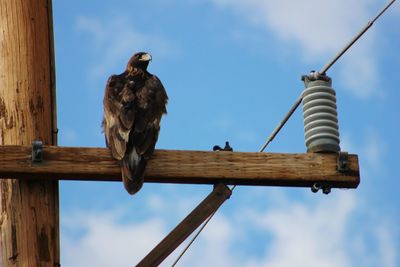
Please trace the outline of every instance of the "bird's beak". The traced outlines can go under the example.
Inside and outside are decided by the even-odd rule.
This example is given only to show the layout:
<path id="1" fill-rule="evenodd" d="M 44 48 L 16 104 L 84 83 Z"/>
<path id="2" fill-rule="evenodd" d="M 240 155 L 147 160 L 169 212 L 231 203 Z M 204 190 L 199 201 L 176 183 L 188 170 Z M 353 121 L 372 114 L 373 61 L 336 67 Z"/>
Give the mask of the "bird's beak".
<path id="1" fill-rule="evenodd" d="M 139 61 L 151 61 L 152 59 L 151 55 L 147 53 L 145 54 L 144 54 L 140 57 Z"/>

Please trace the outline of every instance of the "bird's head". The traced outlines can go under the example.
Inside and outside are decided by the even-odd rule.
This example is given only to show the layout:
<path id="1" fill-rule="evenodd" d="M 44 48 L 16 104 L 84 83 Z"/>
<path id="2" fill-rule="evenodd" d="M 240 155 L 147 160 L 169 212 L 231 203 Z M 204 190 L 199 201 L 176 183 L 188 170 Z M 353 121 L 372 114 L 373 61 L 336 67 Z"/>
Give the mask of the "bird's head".
<path id="1" fill-rule="evenodd" d="M 147 70 L 148 65 L 152 58 L 150 54 L 145 52 L 139 52 L 132 56 L 127 65 L 127 71 L 130 72 L 134 71 L 135 69 L 139 69 L 145 71 Z"/>

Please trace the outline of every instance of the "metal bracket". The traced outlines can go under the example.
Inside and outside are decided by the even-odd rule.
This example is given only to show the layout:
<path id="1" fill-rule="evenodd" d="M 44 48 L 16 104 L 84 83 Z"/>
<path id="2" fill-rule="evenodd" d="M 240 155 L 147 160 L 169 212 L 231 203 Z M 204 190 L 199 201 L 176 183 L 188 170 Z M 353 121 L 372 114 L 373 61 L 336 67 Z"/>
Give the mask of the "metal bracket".
<path id="1" fill-rule="evenodd" d="M 338 171 L 343 173 L 348 171 L 349 170 L 349 166 L 348 153 L 346 152 L 338 152 L 337 163 L 337 169 Z M 324 194 L 328 194 L 331 192 L 331 188 L 332 188 L 329 184 L 323 183 L 314 183 L 311 188 L 311 190 L 313 193 L 317 193 L 320 189 Z"/>
<path id="2" fill-rule="evenodd" d="M 43 158 L 43 142 L 41 141 L 33 141 L 32 144 L 32 163 L 37 163 L 42 162 Z"/>
<path id="3" fill-rule="evenodd" d="M 331 80 L 331 78 L 324 73 L 321 73 L 317 71 L 313 70 L 307 75 L 302 75 L 301 78 L 302 81 L 307 84 L 311 81 L 322 80 L 328 82 L 332 81 Z"/>
<path id="4" fill-rule="evenodd" d="M 324 194 L 329 194 L 331 191 L 331 186 L 329 184 L 323 183 L 324 184 L 318 183 L 314 183 L 312 187 L 311 186 L 311 190 L 313 193 L 317 193 L 321 188 Z"/>
<path id="5" fill-rule="evenodd" d="M 225 142 L 225 147 L 223 148 L 219 147 L 221 146 L 216 145 L 213 147 L 213 151 L 233 151 L 233 149 L 230 145 L 228 141 Z"/>
<path id="6" fill-rule="evenodd" d="M 347 172 L 349 170 L 349 166 L 348 153 L 346 152 L 340 152 L 338 153 L 337 166 L 337 170 L 340 172 Z"/>

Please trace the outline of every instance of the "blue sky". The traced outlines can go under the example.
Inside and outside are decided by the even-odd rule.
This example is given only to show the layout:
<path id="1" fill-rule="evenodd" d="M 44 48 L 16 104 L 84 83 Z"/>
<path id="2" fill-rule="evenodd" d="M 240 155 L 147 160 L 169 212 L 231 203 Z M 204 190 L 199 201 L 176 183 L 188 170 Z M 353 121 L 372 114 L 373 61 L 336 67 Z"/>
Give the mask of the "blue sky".
<path id="1" fill-rule="evenodd" d="M 168 115 L 163 118 L 161 132 L 157 148 L 170 149 L 211 150 L 213 146 L 229 140 L 236 151 L 257 151 L 303 89 L 300 76 L 323 66 L 386 2 L 367 0 L 240 1 L 234 0 L 70 1 L 53 2 L 56 57 L 59 145 L 104 147 L 104 138 L 100 128 L 105 81 L 112 74 L 122 72 L 130 56 L 137 51 L 149 51 L 153 57 L 149 70 L 161 79 L 169 95 Z M 399 159 L 395 152 L 400 150 L 398 116 L 400 95 L 397 82 L 400 57 L 398 50 L 400 43 L 400 6 L 396 3 L 371 29 L 328 73 L 332 77 L 337 96 L 342 150 L 360 155 L 361 183 L 357 190 L 333 190 L 330 195 L 312 194 L 308 188 L 241 187 L 237 188 L 178 266 L 270 266 L 275 267 L 298 266 L 374 266 L 395 267 L 400 265 L 400 195 Z M 121 183 L 60 182 L 61 254 L 63 266 L 133 266 L 212 190 L 212 186 L 146 184 L 134 198 L 126 194 Z M 271 152 L 304 153 L 305 149 L 301 113 L 299 109 L 267 150 Z M 170 266 L 177 254 L 173 254 L 162 266 Z"/>

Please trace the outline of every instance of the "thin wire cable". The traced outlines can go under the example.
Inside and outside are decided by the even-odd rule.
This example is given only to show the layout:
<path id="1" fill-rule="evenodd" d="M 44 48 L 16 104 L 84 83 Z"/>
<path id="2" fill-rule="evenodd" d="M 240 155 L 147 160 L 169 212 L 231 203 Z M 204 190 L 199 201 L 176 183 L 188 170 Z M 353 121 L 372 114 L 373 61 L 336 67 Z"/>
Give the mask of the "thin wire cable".
<path id="1" fill-rule="evenodd" d="M 337 53 L 330 62 L 329 62 L 318 72 L 321 74 L 325 74 L 328 69 L 333 65 L 334 65 L 339 58 L 361 37 L 374 23 L 396 0 L 391 0 L 379 13 L 360 30 L 358 34 L 351 39 L 344 47 L 344 48 Z"/>
<path id="2" fill-rule="evenodd" d="M 190 241 L 183 250 L 175 261 L 171 266 L 171 267 L 175 267 L 175 266 L 186 252 L 192 244 L 200 234 L 202 231 L 206 226 L 212 218 L 215 215 L 216 211 L 214 211 L 203 224 L 201 227 Z"/>
<path id="3" fill-rule="evenodd" d="M 176 265 L 186 252 L 192 244 L 197 238 L 206 226 L 211 220 L 216 213 L 218 211 L 214 211 L 207 219 L 199 229 L 196 233 L 183 250 L 178 257 L 171 266 L 171 267 L 175 267 Z M 267 146 L 268 146 L 269 142 L 264 144 L 263 145 L 260 149 L 259 152 L 263 152 Z M 231 189 L 230 189 L 232 193 L 237 186 L 238 185 L 233 185 Z M 293 113 L 294 111 L 297 107 L 291 112 Z M 274 136 L 277 134 L 276 132 Z M 274 137 L 272 137 L 271 142 L 273 138 Z M 283 126 L 282 124 L 281 129 Z M 279 132 L 279 131 L 280 130 L 276 131 Z M 298 103 L 297 106 L 299 105 Z M 291 111 L 293 108 L 292 106 L 292 108 Z"/>
<path id="4" fill-rule="evenodd" d="M 259 152 L 263 152 L 265 149 L 272 141 L 275 137 L 280 131 L 298 107 L 302 101 L 303 97 L 303 94 L 301 94 L 297 99 L 283 119 L 274 130 L 263 145 L 259 151 Z"/>
<path id="5" fill-rule="evenodd" d="M 346 44 L 344 48 L 337 53 L 330 62 L 329 62 L 323 67 L 321 69 L 318 73 L 321 74 L 325 74 L 328 69 L 333 66 L 342 55 L 368 30 L 374 23 L 396 0 L 391 0 L 375 17 L 364 26 L 358 34 L 351 39 L 349 43 Z M 286 123 L 287 121 L 298 107 L 302 101 L 303 97 L 302 93 L 295 102 L 289 111 L 285 116 L 283 120 L 281 121 L 268 138 L 262 147 L 259 152 L 263 152 L 270 142 L 272 142 L 275 137 Z"/>
<path id="6" fill-rule="evenodd" d="M 319 72 L 321 74 L 325 74 L 328 69 L 333 66 L 340 57 L 364 34 L 383 13 L 397 0 L 391 0 L 372 20 L 367 23 L 355 37 L 340 51 L 336 54 L 334 58 L 323 67 L 321 69 Z M 297 99 L 283 119 L 274 130 L 262 146 L 258 152 L 263 152 L 266 148 L 280 131 L 301 103 L 303 99 L 303 93 Z M 192 244 L 200 234 L 215 214 L 218 211 L 214 211 L 207 219 L 203 224 L 184 249 L 172 265 L 171 267 L 175 267 L 176 265 Z M 237 185 L 233 185 L 230 190 L 233 192 Z"/>

